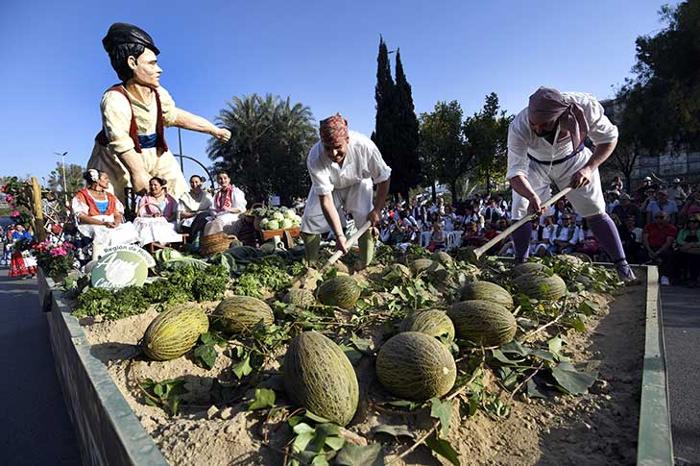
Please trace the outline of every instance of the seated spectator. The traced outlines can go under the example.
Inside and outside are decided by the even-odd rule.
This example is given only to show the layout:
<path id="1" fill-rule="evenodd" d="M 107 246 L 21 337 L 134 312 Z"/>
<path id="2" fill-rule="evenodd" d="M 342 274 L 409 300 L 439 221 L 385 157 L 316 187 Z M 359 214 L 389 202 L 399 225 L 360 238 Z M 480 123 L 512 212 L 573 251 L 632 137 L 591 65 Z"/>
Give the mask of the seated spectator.
<path id="1" fill-rule="evenodd" d="M 613 180 L 610 184 L 610 190 L 615 191 L 622 192 L 624 187 L 623 182 L 620 176 L 615 176 Z"/>
<path id="2" fill-rule="evenodd" d="M 618 229 L 625 253 L 629 263 L 639 263 L 643 261 L 641 259 L 643 230 L 636 223 L 636 217 L 633 215 L 629 215 L 621 225 L 618 225 Z"/>
<path id="3" fill-rule="evenodd" d="M 680 270 L 679 278 L 684 279 L 684 274 L 688 274 L 686 283 L 691 287 L 696 287 L 698 284 L 698 278 L 700 274 L 700 214 L 690 218 L 685 228 L 680 230 L 676 239 L 677 251 L 677 264 Z"/>
<path id="4" fill-rule="evenodd" d="M 206 219 L 211 215 L 212 201 L 212 197 L 202 187 L 204 180 L 200 175 L 192 175 L 189 181 L 191 190 L 183 194 L 179 201 L 178 206 L 179 225 L 180 231 L 188 233 L 196 244 L 198 237 L 204 228 L 208 220 Z"/>
<path id="5" fill-rule="evenodd" d="M 609 191 L 604 194 L 604 196 L 606 203 L 606 211 L 609 215 L 613 210 L 619 203 L 620 191 Z"/>
<path id="6" fill-rule="evenodd" d="M 663 285 L 670 285 L 669 276 L 672 271 L 671 256 L 672 258 L 672 246 L 677 234 L 677 228 L 668 222 L 668 215 L 662 211 L 658 211 L 655 215 L 654 222 L 648 224 L 644 227 L 643 236 L 643 245 L 648 256 L 648 262 L 659 265 L 660 283 Z"/>
<path id="7" fill-rule="evenodd" d="M 652 181 L 651 177 L 648 176 L 643 179 L 642 183 L 635 191 L 635 200 L 639 203 L 641 203 L 653 195 L 653 194 L 659 187 L 654 183 Z"/>
<path id="8" fill-rule="evenodd" d="M 674 178 L 671 186 L 666 190 L 668 195 L 669 200 L 675 201 L 679 206 L 683 204 L 687 197 L 687 195 L 685 191 L 681 185 L 681 180 L 678 178 Z"/>
<path id="9" fill-rule="evenodd" d="M 157 177 L 152 177 L 149 181 L 149 192 L 138 201 L 138 215 L 134 222 L 139 235 L 139 241 L 142 247 L 152 243 L 161 247 L 171 243 L 182 242 L 182 236 L 176 232 L 177 209 L 178 204 L 174 197 L 167 192 L 167 180 Z"/>
<path id="10" fill-rule="evenodd" d="M 624 192 L 619 198 L 619 204 L 613 208 L 611 216 L 618 226 L 624 224 L 629 216 L 633 216 L 634 218 L 635 225 L 639 227 L 643 226 L 641 211 L 638 206 L 633 203 L 630 196 Z"/>
<path id="11" fill-rule="evenodd" d="M 584 218 L 578 231 L 578 236 L 579 234 L 577 251 L 586 254 L 593 260 L 600 260 L 604 259 L 600 255 L 606 256 L 601 246 L 592 231 L 588 227 L 586 219 Z"/>
<path id="12" fill-rule="evenodd" d="M 495 223 L 499 220 L 505 216 L 505 212 L 498 204 L 495 198 L 490 198 L 486 207 L 481 212 L 483 216 L 485 223 Z"/>
<path id="13" fill-rule="evenodd" d="M 647 217 L 647 223 L 651 223 L 659 211 L 663 211 L 668 217 L 671 224 L 675 223 L 677 212 L 678 214 L 678 208 L 676 202 L 668 199 L 668 195 L 666 191 L 662 190 L 657 191 L 654 199 L 650 199 L 646 207 Z"/>
<path id="14" fill-rule="evenodd" d="M 562 224 L 556 227 L 554 233 L 550 239 L 550 243 L 554 254 L 562 254 L 574 252 L 579 241 L 579 227 L 576 226 L 574 222 L 574 216 L 570 213 L 566 213 L 561 216 L 561 220 Z"/>
<path id="15" fill-rule="evenodd" d="M 679 216 L 681 217 L 681 220 L 686 221 L 691 218 L 700 214 L 700 189 L 695 189 L 688 197 L 680 212 Z"/>
<path id="16" fill-rule="evenodd" d="M 543 257 L 552 253 L 553 248 L 550 242 L 550 240 L 556 230 L 556 226 L 552 216 L 545 216 L 542 224 L 539 223 L 539 220 L 533 220 L 533 225 L 530 244 L 530 255 Z"/>
<path id="17" fill-rule="evenodd" d="M 92 259 L 97 259 L 107 247 L 123 244 L 129 244 L 138 242 L 138 233 L 132 223 L 124 221 L 124 206 L 118 198 L 109 192 L 110 180 L 108 174 L 94 169 L 89 169 L 83 175 L 87 187 L 78 191 L 72 199 L 71 207 L 79 233 L 85 237 L 92 239 Z"/>
<path id="18" fill-rule="evenodd" d="M 442 223 L 438 221 L 438 222 L 433 223 L 431 236 L 430 238 L 430 242 L 427 248 L 429 251 L 433 252 L 437 250 L 445 250 L 446 236 L 443 230 Z"/>
<path id="19" fill-rule="evenodd" d="M 554 218 L 554 223 L 559 225 L 563 224 L 562 217 L 573 213 L 573 209 L 567 202 L 565 198 L 563 198 L 558 200 L 553 209 L 552 215 Z"/>
<path id="20" fill-rule="evenodd" d="M 221 188 L 216 193 L 214 197 L 213 208 L 213 215 L 205 227 L 203 235 L 207 236 L 222 232 L 231 235 L 237 235 L 241 226 L 239 222 L 240 215 L 246 210 L 247 202 L 244 194 L 242 190 L 232 184 L 228 174 L 222 171 L 217 174 L 217 182 Z"/>

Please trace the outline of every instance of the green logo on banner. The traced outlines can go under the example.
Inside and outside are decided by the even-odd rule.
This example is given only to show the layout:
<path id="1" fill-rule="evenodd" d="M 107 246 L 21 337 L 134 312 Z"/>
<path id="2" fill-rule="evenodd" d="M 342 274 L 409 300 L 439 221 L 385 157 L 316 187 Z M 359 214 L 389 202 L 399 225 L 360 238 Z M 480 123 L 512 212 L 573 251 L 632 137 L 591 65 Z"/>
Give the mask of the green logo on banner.
<path id="1" fill-rule="evenodd" d="M 146 261 L 142 255 L 135 251 L 126 249 L 109 252 L 100 258 L 91 273 L 91 280 L 92 286 L 100 288 L 118 289 L 129 286 L 142 286 L 148 274 L 148 266 Z"/>

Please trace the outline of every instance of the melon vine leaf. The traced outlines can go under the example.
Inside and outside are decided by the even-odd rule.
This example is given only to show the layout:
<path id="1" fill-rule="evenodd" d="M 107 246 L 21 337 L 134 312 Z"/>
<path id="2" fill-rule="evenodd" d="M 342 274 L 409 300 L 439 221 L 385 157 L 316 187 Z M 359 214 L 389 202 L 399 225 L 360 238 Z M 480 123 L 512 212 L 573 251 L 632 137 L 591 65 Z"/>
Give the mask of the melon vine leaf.
<path id="1" fill-rule="evenodd" d="M 409 430 L 407 426 L 403 425 L 393 425 L 381 424 L 371 429 L 374 435 L 384 434 L 389 435 L 395 438 L 404 437 L 415 438 L 415 434 Z"/>
<path id="2" fill-rule="evenodd" d="M 379 466 L 384 464 L 380 457 L 381 445 L 377 443 L 375 443 L 365 446 L 355 445 L 347 442 L 346 444 L 335 459 L 335 464 L 342 466 Z"/>
<path id="3" fill-rule="evenodd" d="M 276 396 L 275 392 L 273 390 L 264 388 L 256 388 L 255 393 L 254 400 L 249 404 L 248 409 L 250 411 L 267 408 L 271 408 L 275 406 Z"/>
<path id="4" fill-rule="evenodd" d="M 451 463 L 456 466 L 460 466 L 461 464 L 459 459 L 459 455 L 448 441 L 440 438 L 435 434 L 434 434 L 426 439 L 425 444 L 434 452 L 448 460 Z"/>
<path id="5" fill-rule="evenodd" d="M 450 426 L 450 421 L 452 413 L 452 404 L 449 400 L 444 402 L 437 398 L 433 398 L 430 400 L 431 404 L 431 409 L 430 416 L 439 420 L 440 424 L 440 436 L 444 437 L 448 434 Z"/>
<path id="6" fill-rule="evenodd" d="M 598 375 L 589 374 L 584 372 L 577 371 L 573 365 L 567 362 L 560 362 L 557 366 L 551 369 L 551 373 L 556 381 L 557 385 L 563 392 L 574 395 L 578 395 L 587 393 L 589 387 L 593 385 Z"/>

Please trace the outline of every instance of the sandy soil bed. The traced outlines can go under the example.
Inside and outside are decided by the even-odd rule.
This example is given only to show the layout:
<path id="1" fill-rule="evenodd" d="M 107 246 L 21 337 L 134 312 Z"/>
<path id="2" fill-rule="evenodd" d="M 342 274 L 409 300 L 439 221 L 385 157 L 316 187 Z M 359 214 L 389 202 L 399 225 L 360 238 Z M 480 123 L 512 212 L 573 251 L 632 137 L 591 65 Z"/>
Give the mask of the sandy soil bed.
<path id="1" fill-rule="evenodd" d="M 449 439 L 459 452 L 463 464 L 498 465 L 631 464 L 635 462 L 644 332 L 644 287 L 636 286 L 619 290 L 611 301 L 609 297 L 597 296 L 601 302 L 610 301 L 610 307 L 589 321 L 587 334 L 570 331 L 566 337 L 565 353 L 575 362 L 585 362 L 600 375 L 589 394 L 581 396 L 560 396 L 544 400 L 532 399 L 517 395 L 511 404 L 511 414 L 505 419 L 493 419 L 480 412 L 469 418 L 453 413 Z M 170 463 L 179 465 L 282 464 L 284 455 L 280 452 L 288 438 L 286 423 L 263 422 L 260 414 L 245 411 L 241 404 L 230 406 L 212 405 L 210 389 L 216 377 L 227 382 L 235 380 L 229 370 L 231 359 L 220 355 L 214 368 L 208 371 L 196 365 L 186 356 L 169 362 L 151 362 L 143 359 L 136 344 L 157 312 L 152 310 L 143 314 L 112 322 L 83 321 L 93 354 L 103 362 L 135 413 Z M 417 436 L 429 429 L 431 420 L 423 413 L 408 413 L 379 409 L 364 396 L 357 414 L 347 429 L 372 441 L 382 440 L 372 435 L 372 427 L 381 424 L 405 424 Z M 188 394 L 184 396 L 182 413 L 173 419 L 159 408 L 146 405 L 137 381 L 149 378 L 157 381 L 185 376 Z M 366 394 L 376 383 L 373 374 L 373 358 L 364 357 L 356 368 L 362 391 Z M 420 447 L 395 464 L 442 464 L 424 447 Z M 385 443 L 382 452 L 389 457 L 408 448 L 415 440 L 399 438 Z M 202 303 L 204 309 L 212 309 L 217 303 Z"/>

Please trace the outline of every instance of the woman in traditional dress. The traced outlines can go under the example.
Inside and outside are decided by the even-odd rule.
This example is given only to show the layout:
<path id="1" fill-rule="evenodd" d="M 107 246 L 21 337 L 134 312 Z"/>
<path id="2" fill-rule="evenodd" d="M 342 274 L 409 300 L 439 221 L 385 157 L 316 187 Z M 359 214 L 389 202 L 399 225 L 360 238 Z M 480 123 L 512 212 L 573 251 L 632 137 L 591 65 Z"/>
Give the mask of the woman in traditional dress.
<path id="1" fill-rule="evenodd" d="M 192 175 L 189 180 L 191 189 L 179 199 L 178 212 L 179 219 L 178 224 L 180 231 L 188 233 L 195 244 L 197 243 L 199 235 L 204 228 L 208 220 L 206 219 L 211 215 L 212 203 L 212 197 L 202 187 L 205 179 L 198 175 Z"/>
<path id="2" fill-rule="evenodd" d="M 158 177 L 152 177 L 149 181 L 149 193 L 141 198 L 138 205 L 138 216 L 135 222 L 139 237 L 139 241 L 142 246 L 153 243 L 163 246 L 169 243 L 182 242 L 182 236 L 176 232 L 176 224 L 178 208 L 178 203 L 173 196 L 168 193 L 166 180 Z"/>
<path id="3" fill-rule="evenodd" d="M 32 256 L 28 245 L 25 247 L 19 247 L 24 244 L 23 240 L 27 240 L 31 242 L 32 236 L 30 232 L 25 229 L 23 225 L 18 224 L 12 234 L 13 248 L 10 263 L 10 268 L 9 277 L 16 277 L 28 278 L 36 276 L 36 259 Z"/>
<path id="4" fill-rule="evenodd" d="M 124 205 L 107 189 L 110 185 L 110 179 L 107 173 L 92 169 L 88 169 L 83 175 L 86 187 L 77 192 L 71 201 L 71 207 L 75 217 L 78 230 L 83 236 L 92 238 L 92 258 L 97 259 L 105 248 L 117 245 L 134 243 L 138 241 L 138 236 L 133 224 L 129 222 L 124 222 Z"/>
<path id="5" fill-rule="evenodd" d="M 239 221 L 239 216 L 246 210 L 247 202 L 243 191 L 232 184 L 229 175 L 224 172 L 217 173 L 217 183 L 221 186 L 214 196 L 213 209 L 214 215 L 206 226 L 204 232 L 204 236 L 212 235 L 221 232 L 228 234 L 237 235 L 241 225 Z"/>

